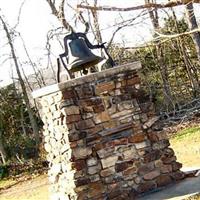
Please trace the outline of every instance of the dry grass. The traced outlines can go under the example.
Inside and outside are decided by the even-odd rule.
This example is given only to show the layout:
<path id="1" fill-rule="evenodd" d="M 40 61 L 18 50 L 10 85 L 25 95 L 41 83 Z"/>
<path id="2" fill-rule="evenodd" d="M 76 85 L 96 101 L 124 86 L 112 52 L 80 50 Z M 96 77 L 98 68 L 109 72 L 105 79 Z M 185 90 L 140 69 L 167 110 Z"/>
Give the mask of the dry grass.
<path id="1" fill-rule="evenodd" d="M 17 181 L 12 179 L 4 179 L 0 181 L 0 189 L 2 189 L 10 186 L 16 184 Z"/>
<path id="2" fill-rule="evenodd" d="M 184 200 L 200 200 L 200 194 L 196 194 L 198 195 L 195 195 Z"/>
<path id="3" fill-rule="evenodd" d="M 176 136 L 171 139 L 170 140 L 171 146 L 174 150 L 178 161 L 183 164 L 184 167 L 199 167 L 200 169 L 200 127 L 192 127 L 185 129 L 177 133 Z"/>
<path id="4" fill-rule="evenodd" d="M 3 200 L 47 200 L 49 199 L 48 188 L 48 184 L 47 175 L 42 175 L 40 176 L 35 178 L 31 180 L 26 181 L 18 184 L 7 189 L 2 191 L 0 194 L 0 199 Z M 6 184 L 4 181 L 4 188 L 7 184 L 7 187 L 9 182 L 7 180 Z"/>

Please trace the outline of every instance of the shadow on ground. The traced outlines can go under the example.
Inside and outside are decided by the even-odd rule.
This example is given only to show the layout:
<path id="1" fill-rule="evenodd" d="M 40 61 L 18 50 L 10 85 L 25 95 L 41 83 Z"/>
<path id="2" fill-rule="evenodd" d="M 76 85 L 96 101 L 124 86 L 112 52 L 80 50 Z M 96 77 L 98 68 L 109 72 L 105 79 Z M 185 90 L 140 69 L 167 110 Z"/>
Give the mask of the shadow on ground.
<path id="1" fill-rule="evenodd" d="M 158 191 L 156 191 L 146 194 L 146 195 L 139 198 L 137 199 L 140 200 L 167 200 L 165 199 L 175 200 L 184 199 L 188 197 L 196 194 L 200 192 L 200 176 L 196 177 L 190 178 L 186 178 L 186 179 L 181 181 L 174 184 L 172 184 Z"/>

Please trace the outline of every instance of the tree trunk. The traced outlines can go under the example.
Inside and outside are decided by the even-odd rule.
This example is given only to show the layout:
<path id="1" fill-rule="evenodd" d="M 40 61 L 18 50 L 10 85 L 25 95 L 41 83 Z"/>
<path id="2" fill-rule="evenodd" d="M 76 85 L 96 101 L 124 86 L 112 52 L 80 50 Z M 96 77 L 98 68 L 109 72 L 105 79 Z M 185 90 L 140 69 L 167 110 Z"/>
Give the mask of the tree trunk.
<path id="1" fill-rule="evenodd" d="M 170 104 L 174 106 L 174 104 L 172 96 L 169 82 L 168 77 L 168 72 L 167 67 L 165 63 L 163 58 L 164 58 L 162 46 L 159 44 L 157 44 L 156 47 L 156 52 L 158 61 L 158 65 L 159 65 L 161 77 L 163 82 L 163 86 L 164 100 L 167 107 L 168 108 Z M 151 9 L 149 9 L 149 15 L 153 26 L 155 31 L 158 31 L 160 27 L 159 24 L 158 18 L 158 14 L 156 8 L 154 11 Z M 145 0 L 145 2 L 146 4 L 151 3 L 157 3 L 155 2 L 150 2 L 150 0 Z"/>
<path id="2" fill-rule="evenodd" d="M 186 5 L 186 11 L 188 23 L 190 30 L 192 30 L 198 28 L 198 26 L 194 12 L 193 3 L 192 1 L 187 4 Z M 192 34 L 192 38 L 194 42 L 198 58 L 199 62 L 200 60 L 200 32 L 196 32 Z"/>
<path id="3" fill-rule="evenodd" d="M 6 24 L 1 16 L 0 15 L 0 19 L 3 25 L 3 28 L 6 33 L 6 38 L 7 36 L 8 41 L 11 51 L 12 58 L 14 62 L 17 73 L 19 80 L 20 85 L 22 90 L 23 96 L 23 98 L 25 102 L 27 109 L 31 125 L 33 132 L 35 136 L 36 148 L 38 148 L 39 144 L 39 129 L 35 118 L 34 115 L 33 111 L 32 111 L 30 103 L 26 89 L 26 87 L 21 74 L 20 69 L 17 58 L 15 52 L 14 47 L 11 36 L 8 29 Z"/>
<path id="4" fill-rule="evenodd" d="M 195 67 L 196 66 L 193 66 L 189 59 L 189 56 L 187 54 L 184 42 L 185 41 L 178 37 L 176 40 L 177 40 L 177 45 L 179 49 L 181 56 L 183 59 L 185 66 L 186 72 L 188 76 L 190 82 L 193 90 L 193 96 L 196 97 L 197 92 L 199 89 L 198 80 L 197 71 Z M 179 26 L 178 28 L 177 18 L 175 13 L 173 9 L 171 9 L 172 11 L 173 17 L 175 21 L 175 26 L 177 30 L 178 33 L 180 33 Z"/>
<path id="5" fill-rule="evenodd" d="M 2 161 L 3 164 L 6 164 L 7 159 L 7 155 L 5 150 L 4 147 L 3 143 L 4 145 L 2 136 L 2 132 L 0 129 L 0 154 Z"/>
<path id="6" fill-rule="evenodd" d="M 98 43 L 101 44 L 102 42 L 102 38 L 99 25 L 98 16 L 97 11 L 95 10 L 90 11 L 92 12 L 93 19 L 96 35 L 95 33 L 95 37 Z M 94 5 L 96 8 L 97 4 L 97 0 L 94 0 Z"/>

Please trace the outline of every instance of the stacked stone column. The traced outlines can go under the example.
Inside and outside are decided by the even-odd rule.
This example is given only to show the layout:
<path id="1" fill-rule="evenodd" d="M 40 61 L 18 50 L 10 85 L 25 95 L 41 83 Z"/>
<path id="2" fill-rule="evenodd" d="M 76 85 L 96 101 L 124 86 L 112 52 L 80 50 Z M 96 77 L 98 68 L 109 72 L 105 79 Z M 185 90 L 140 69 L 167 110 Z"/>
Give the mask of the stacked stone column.
<path id="1" fill-rule="evenodd" d="M 98 199 L 132 199 L 137 195 L 166 185 L 183 178 L 184 174 L 180 170 L 181 164 L 177 162 L 173 150 L 169 147 L 169 143 L 164 132 L 160 131 L 154 131 L 151 129 L 152 121 L 156 121 L 157 117 L 155 116 L 154 107 L 145 94 L 140 88 L 140 79 L 136 71 L 140 68 L 140 63 L 131 63 L 131 64 L 114 68 L 59 84 L 57 89 L 45 91 L 44 89 L 39 92 L 35 96 L 40 97 L 43 112 L 44 132 L 44 145 L 47 152 L 47 159 L 50 163 L 49 168 L 49 179 L 52 184 L 51 191 L 53 200 L 89 199 L 93 200 Z"/>

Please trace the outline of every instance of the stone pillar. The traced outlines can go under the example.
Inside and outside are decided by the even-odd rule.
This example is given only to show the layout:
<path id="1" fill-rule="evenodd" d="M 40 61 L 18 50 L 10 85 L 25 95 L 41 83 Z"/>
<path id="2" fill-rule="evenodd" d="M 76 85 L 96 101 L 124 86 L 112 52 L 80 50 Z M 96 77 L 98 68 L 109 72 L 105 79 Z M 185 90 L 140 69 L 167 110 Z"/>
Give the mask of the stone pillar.
<path id="1" fill-rule="evenodd" d="M 169 146 L 169 141 L 167 140 L 164 132 L 151 130 L 151 126 L 157 119 L 154 110 L 154 106 L 140 89 L 140 78 L 136 72 L 141 67 L 140 63 L 136 62 L 103 71 L 44 88 L 34 92 L 33 96 L 39 100 L 42 106 L 42 119 L 44 123 L 44 145 L 47 152 L 47 159 L 49 162 L 49 179 L 52 184 L 51 190 L 53 200 L 67 200 L 78 199 L 82 200 L 89 199 L 93 200 L 98 199 L 132 199 L 135 195 L 164 186 L 172 182 L 183 178 L 184 176 L 180 170 L 181 164 L 177 162 L 173 151 Z"/>

